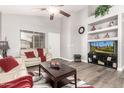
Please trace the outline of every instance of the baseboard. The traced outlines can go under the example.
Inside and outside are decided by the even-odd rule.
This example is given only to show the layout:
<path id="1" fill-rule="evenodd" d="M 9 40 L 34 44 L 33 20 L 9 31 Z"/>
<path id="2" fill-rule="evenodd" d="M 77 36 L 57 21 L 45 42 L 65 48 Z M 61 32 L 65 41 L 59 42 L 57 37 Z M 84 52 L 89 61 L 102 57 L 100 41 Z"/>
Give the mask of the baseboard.
<path id="1" fill-rule="evenodd" d="M 74 61 L 66 58 L 60 57 L 61 59 L 66 60 L 70 62 Z"/>
<path id="2" fill-rule="evenodd" d="M 82 62 L 88 63 L 87 60 L 81 59 Z"/>
<path id="3" fill-rule="evenodd" d="M 66 58 L 60 57 L 62 59 L 72 62 L 73 60 L 72 58 L 71 60 Z M 88 63 L 87 60 L 81 59 L 82 62 Z"/>
<path id="4" fill-rule="evenodd" d="M 117 71 L 123 71 L 124 70 L 124 66 L 121 68 L 117 68 Z"/>

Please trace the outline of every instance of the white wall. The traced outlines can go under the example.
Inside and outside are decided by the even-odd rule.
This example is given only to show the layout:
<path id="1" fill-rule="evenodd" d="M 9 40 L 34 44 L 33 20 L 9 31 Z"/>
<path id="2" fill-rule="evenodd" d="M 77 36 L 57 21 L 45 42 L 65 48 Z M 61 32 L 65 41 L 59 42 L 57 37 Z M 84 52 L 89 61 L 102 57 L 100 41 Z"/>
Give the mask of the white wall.
<path id="1" fill-rule="evenodd" d="M 86 21 L 87 15 L 87 11 L 86 12 L 84 8 L 83 10 L 82 10 L 78 12 L 73 13 L 70 18 L 63 18 L 62 21 L 62 30 L 60 36 L 61 34 L 60 38 L 61 36 L 61 57 L 69 60 L 73 60 L 73 55 L 76 54 L 81 54 L 84 60 L 85 58 L 86 60 L 87 54 L 86 56 L 87 51 L 86 53 L 87 49 L 87 45 L 86 47 L 87 42 L 86 39 L 87 41 L 86 32 L 87 32 L 86 30 L 84 34 L 80 34 L 79 35 L 78 30 L 80 26 L 85 26 L 83 27 L 88 28 L 86 27 L 87 25 Z M 87 9 L 87 7 L 85 8 Z M 82 38 L 83 37 L 85 38 Z"/>
<path id="2" fill-rule="evenodd" d="M 52 53 L 52 57 L 55 58 L 60 58 L 60 33 L 48 33 L 48 48 L 50 53 Z"/>
<path id="3" fill-rule="evenodd" d="M 9 43 L 10 48 L 8 52 L 8 55 L 18 56 L 20 51 L 20 30 L 26 30 L 40 32 L 44 32 L 46 33 L 51 32 L 56 33 L 60 33 L 61 28 L 60 25 L 60 20 L 56 19 L 54 21 L 50 21 L 49 18 L 43 17 L 28 16 L 22 15 L 18 15 L 6 14 L 2 14 L 2 40 L 4 40 L 5 36 L 6 36 Z"/>
<path id="4" fill-rule="evenodd" d="M 60 52 L 62 54 L 60 54 L 62 58 L 70 59 L 70 54 L 71 50 L 70 45 L 71 35 L 70 30 L 71 32 L 70 28 L 71 22 L 70 24 L 70 19 L 68 18 L 66 18 L 62 20 L 62 29 L 60 33 L 60 47 L 61 45 Z"/>
<path id="5" fill-rule="evenodd" d="M 81 50 L 82 60 L 83 62 L 87 62 L 87 57 L 88 53 L 87 55 L 88 51 L 88 46 L 87 39 L 88 37 L 87 38 L 88 26 L 87 24 L 89 23 L 87 23 L 88 19 L 87 21 L 88 17 L 88 8 L 86 8 L 80 11 L 80 20 L 81 18 L 80 25 L 81 25 L 85 27 L 85 33 L 81 35 Z"/>

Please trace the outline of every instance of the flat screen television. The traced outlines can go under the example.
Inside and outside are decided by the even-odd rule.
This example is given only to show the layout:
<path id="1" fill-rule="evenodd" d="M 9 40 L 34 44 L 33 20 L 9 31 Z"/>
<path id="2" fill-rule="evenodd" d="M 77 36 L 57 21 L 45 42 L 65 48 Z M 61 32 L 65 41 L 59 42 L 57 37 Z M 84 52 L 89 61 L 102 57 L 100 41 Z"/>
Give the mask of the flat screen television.
<path id="1" fill-rule="evenodd" d="M 96 42 L 90 42 L 90 50 L 98 53 L 104 53 L 113 54 L 117 54 L 117 41 L 100 41 Z"/>

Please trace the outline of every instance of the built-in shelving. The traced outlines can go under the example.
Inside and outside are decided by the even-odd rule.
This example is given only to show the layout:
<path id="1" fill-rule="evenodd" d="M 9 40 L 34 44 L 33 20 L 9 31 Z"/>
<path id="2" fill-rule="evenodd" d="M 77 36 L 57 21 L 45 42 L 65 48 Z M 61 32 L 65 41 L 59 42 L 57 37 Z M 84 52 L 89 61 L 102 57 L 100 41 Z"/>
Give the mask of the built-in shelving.
<path id="1" fill-rule="evenodd" d="M 106 26 L 110 23 L 109 22 L 116 20 L 118 20 L 118 15 L 116 14 L 110 15 L 112 14 L 107 14 L 109 15 L 106 15 L 102 17 L 95 18 L 94 16 L 90 17 L 89 16 L 88 28 L 90 29 L 94 26 L 101 26 L 95 29 L 97 30 L 92 31 L 88 31 L 88 42 L 104 41 L 118 40 L 118 23 L 115 24 L 117 25 L 110 26 Z M 106 33 L 107 34 L 109 35 L 108 38 L 105 38 Z M 103 26 L 102 28 L 102 24 L 104 24 Z M 98 39 L 96 39 L 97 37 L 98 35 Z M 97 29 L 100 28 L 102 29 Z"/>
<path id="2" fill-rule="evenodd" d="M 117 14 L 110 14 L 100 17 L 95 18 L 95 16 L 92 16 L 88 18 L 88 30 L 87 34 L 88 38 L 87 43 L 88 41 L 88 54 L 90 51 L 90 42 L 106 41 L 117 41 L 117 43 L 119 43 L 118 40 L 119 42 L 120 40 L 120 36 L 119 38 L 120 32 L 119 34 L 120 28 L 121 27 L 117 24 L 121 24 L 119 23 L 118 23 L 120 19 L 120 16 Z M 90 30 L 92 29 L 94 29 L 92 28 L 97 29 L 92 31 Z M 112 22 L 113 22 L 113 25 L 109 24 Z M 119 44 L 118 45 L 117 47 L 121 47 L 120 46 Z M 117 57 L 118 58 L 119 58 L 118 54 Z M 119 51 L 119 49 L 116 50 Z"/>
<path id="3" fill-rule="evenodd" d="M 89 31 L 88 34 L 95 34 L 104 32 L 113 31 L 117 31 L 118 27 L 119 26 L 111 26 L 113 27 L 109 27 L 105 28 L 92 31 Z"/>

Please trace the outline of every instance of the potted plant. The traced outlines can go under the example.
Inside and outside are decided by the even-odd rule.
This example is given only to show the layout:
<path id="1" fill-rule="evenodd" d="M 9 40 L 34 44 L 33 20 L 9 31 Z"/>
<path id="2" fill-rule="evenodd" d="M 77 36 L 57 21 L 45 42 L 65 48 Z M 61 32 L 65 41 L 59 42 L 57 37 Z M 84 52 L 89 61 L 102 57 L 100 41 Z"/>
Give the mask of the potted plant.
<path id="1" fill-rule="evenodd" d="M 109 10 L 112 6 L 110 5 L 101 5 L 97 7 L 95 11 L 95 17 L 97 17 L 101 15 L 101 16 L 105 16 L 103 15 L 108 14 Z"/>

